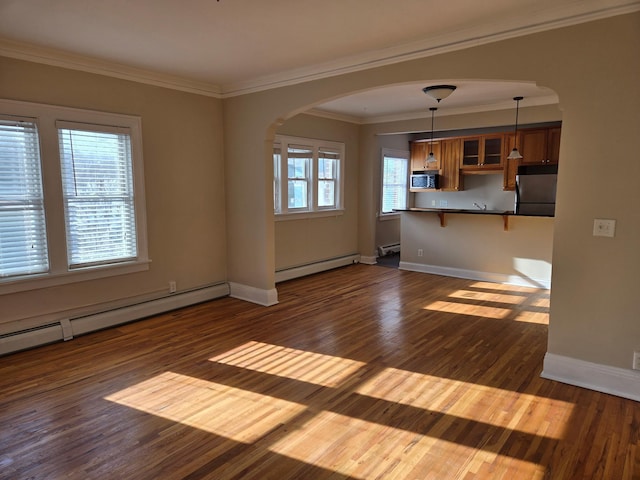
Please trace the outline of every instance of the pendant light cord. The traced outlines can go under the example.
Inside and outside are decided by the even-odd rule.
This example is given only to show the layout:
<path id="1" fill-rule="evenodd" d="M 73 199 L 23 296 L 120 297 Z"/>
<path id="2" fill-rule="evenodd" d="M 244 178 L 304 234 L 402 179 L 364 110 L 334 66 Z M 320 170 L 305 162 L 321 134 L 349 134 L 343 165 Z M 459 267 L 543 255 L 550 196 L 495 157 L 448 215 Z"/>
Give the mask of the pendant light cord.
<path id="1" fill-rule="evenodd" d="M 430 107 L 430 109 L 432 113 L 431 132 L 430 152 L 431 156 L 433 153 L 433 149 L 434 129 L 434 116 L 435 112 L 437 109 L 437 107 Z"/>
<path id="2" fill-rule="evenodd" d="M 519 101 L 523 99 L 523 97 L 519 96 L 517 97 L 513 97 L 516 102 L 516 116 L 515 120 L 514 139 L 514 146 L 517 151 L 517 131 L 518 127 L 519 107 Z"/>

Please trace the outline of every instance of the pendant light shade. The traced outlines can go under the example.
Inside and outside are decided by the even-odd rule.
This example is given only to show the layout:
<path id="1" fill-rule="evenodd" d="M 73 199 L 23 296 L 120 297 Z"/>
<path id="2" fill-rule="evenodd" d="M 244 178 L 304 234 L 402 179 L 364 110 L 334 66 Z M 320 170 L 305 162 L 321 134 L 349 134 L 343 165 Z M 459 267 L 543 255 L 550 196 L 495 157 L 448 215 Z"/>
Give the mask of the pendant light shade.
<path id="1" fill-rule="evenodd" d="M 448 97 L 458 87 L 451 85 L 434 85 L 436 86 L 431 86 L 423 88 L 423 92 L 428 95 L 437 100 L 438 103 L 443 99 Z"/>
<path id="2" fill-rule="evenodd" d="M 523 157 L 518 150 L 517 145 L 517 133 L 518 123 L 519 103 L 523 98 L 522 96 L 518 96 L 513 98 L 516 102 L 516 114 L 514 134 L 514 148 L 510 153 L 507 158 L 511 160 L 515 160 L 522 159 Z"/>

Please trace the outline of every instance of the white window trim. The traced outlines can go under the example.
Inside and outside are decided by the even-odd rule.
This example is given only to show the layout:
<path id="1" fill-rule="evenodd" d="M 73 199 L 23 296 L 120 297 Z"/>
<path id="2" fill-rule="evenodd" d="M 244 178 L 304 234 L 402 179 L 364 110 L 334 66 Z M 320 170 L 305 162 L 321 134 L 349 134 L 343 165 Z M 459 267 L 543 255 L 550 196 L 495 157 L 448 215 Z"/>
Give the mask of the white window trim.
<path id="1" fill-rule="evenodd" d="M 345 144 L 340 142 L 282 135 L 277 135 L 273 144 L 279 144 L 281 152 L 280 166 L 278 170 L 280 175 L 279 181 L 274 182 L 274 186 L 279 186 L 280 211 L 274 211 L 275 220 L 280 221 L 310 218 L 336 216 L 344 214 L 345 150 Z M 287 157 L 288 145 L 311 147 L 314 153 L 310 170 L 310 179 L 307 194 L 307 203 L 309 207 L 304 209 L 296 208 L 288 209 L 288 183 L 283 180 L 283 172 L 287 172 Z M 325 207 L 318 206 L 317 192 L 318 184 L 318 150 L 323 147 L 339 151 L 340 159 L 337 175 L 335 193 L 336 197 L 335 206 Z"/>
<path id="2" fill-rule="evenodd" d="M 3 114 L 34 118 L 38 126 L 40 138 L 41 160 L 43 164 L 43 187 L 45 191 L 45 209 L 50 267 L 47 273 L 0 278 L 0 295 L 113 276 L 148 270 L 150 261 L 148 257 L 146 214 L 142 144 L 141 117 L 110 113 L 34 103 L 0 99 L 0 110 Z M 132 153 L 137 240 L 137 256 L 135 260 L 69 270 L 67 260 L 62 194 L 60 188 L 61 183 L 59 153 L 56 121 L 67 121 L 86 125 L 91 124 L 109 128 L 120 127 L 129 129 Z"/>
<path id="3" fill-rule="evenodd" d="M 407 205 L 409 204 L 409 180 L 411 172 L 410 163 L 410 152 L 403 150 L 384 148 L 382 147 L 380 161 L 380 187 L 379 210 L 378 219 L 381 221 L 393 220 L 401 218 L 401 213 L 392 212 L 390 213 L 383 213 L 383 198 L 384 176 L 384 160 L 385 156 L 399 158 L 403 158 L 407 160 Z"/>

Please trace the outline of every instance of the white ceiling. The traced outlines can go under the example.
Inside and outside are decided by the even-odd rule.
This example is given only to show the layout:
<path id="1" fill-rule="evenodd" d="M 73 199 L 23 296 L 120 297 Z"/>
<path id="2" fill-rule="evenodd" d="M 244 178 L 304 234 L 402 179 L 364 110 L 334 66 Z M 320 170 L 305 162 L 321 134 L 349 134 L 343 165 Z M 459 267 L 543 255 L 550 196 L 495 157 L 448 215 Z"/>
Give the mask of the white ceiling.
<path id="1" fill-rule="evenodd" d="M 37 61 L 194 91 L 220 97 L 231 96 L 429 55 L 534 32 L 640 10 L 640 0 L 395 0 L 72 0 L 0 0 L 0 55 Z M 389 100 L 389 92 L 367 92 L 340 102 L 331 102 L 322 108 L 361 118 L 401 113 Z M 406 111 L 417 111 L 425 104 L 421 88 L 399 86 L 392 91 L 394 102 Z M 452 106 L 483 87 L 478 85 L 467 85 L 450 98 Z M 503 90 L 498 101 L 516 94 L 546 96 L 551 92 Z M 485 101 L 496 86 L 484 85 L 488 90 L 482 92 Z"/>

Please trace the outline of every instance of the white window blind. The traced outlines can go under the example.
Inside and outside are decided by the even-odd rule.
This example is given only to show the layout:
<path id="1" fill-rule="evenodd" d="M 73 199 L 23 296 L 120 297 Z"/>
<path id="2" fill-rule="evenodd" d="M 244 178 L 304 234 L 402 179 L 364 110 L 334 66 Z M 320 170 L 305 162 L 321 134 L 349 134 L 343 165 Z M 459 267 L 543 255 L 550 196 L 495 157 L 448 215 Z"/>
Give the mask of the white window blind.
<path id="1" fill-rule="evenodd" d="M 318 196 L 317 194 L 318 207 L 323 208 L 329 207 L 334 209 L 337 202 L 336 193 L 336 184 L 339 170 L 340 152 L 332 149 L 321 147 L 318 154 Z"/>
<path id="2" fill-rule="evenodd" d="M 308 209 L 309 205 L 309 197 L 310 169 L 313 156 L 313 147 L 289 145 L 287 153 L 288 179 L 288 209 Z"/>
<path id="3" fill-rule="evenodd" d="M 385 214 L 393 213 L 393 209 L 405 209 L 407 204 L 408 159 L 383 153 L 382 196 L 382 213 Z"/>
<path id="4" fill-rule="evenodd" d="M 9 120 L 0 118 L 0 277 L 4 277 L 46 272 L 49 268 L 39 144 L 37 126 L 33 120 Z"/>
<path id="5" fill-rule="evenodd" d="M 127 129 L 121 128 L 97 127 L 66 122 L 57 122 L 58 128 L 67 240 L 67 252 L 69 267 L 73 268 L 117 262 L 137 257 L 136 223 L 130 135 Z"/>

